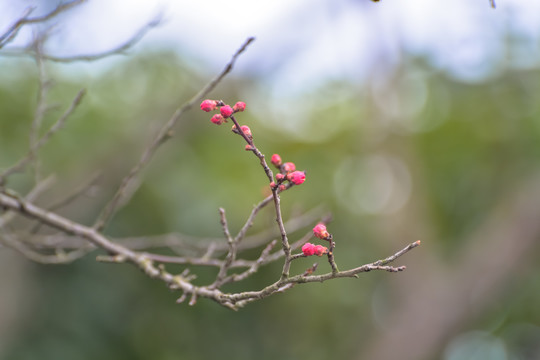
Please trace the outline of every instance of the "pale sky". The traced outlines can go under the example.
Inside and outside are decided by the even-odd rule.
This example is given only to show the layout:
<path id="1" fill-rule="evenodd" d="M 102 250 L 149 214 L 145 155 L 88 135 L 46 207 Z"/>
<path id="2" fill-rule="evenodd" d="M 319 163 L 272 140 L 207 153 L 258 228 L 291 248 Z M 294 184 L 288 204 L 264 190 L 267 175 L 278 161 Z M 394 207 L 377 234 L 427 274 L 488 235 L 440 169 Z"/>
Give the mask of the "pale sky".
<path id="1" fill-rule="evenodd" d="M 433 64 L 460 78 L 473 81 L 488 75 L 499 65 L 505 30 L 512 29 L 524 37 L 517 52 L 524 54 L 512 60 L 515 66 L 529 66 L 537 63 L 540 58 L 540 0 L 498 0 L 496 9 L 491 8 L 488 0 L 462 0 L 444 1 L 422 0 L 383 0 L 377 3 L 366 0 L 296 0 L 277 0 L 261 2 L 245 0 L 232 0 L 225 2 L 214 0 L 183 1 L 179 0 L 91 0 L 71 12 L 68 22 L 56 28 L 50 44 L 50 50 L 63 54 L 86 53 L 105 50 L 125 40 L 144 24 L 162 14 L 162 25 L 148 34 L 138 48 L 163 46 L 186 52 L 200 61 L 217 69 L 221 68 L 240 44 L 251 35 L 258 39 L 242 58 L 242 65 L 234 71 L 269 74 L 276 81 L 288 84 L 284 88 L 290 91 L 300 90 L 332 78 L 364 79 L 377 66 L 399 62 L 402 49 L 427 56 Z M 42 2 L 0 0 L 0 29 L 5 28 L 30 5 Z M 32 32 L 21 33 L 18 44 L 28 40 Z M 38 6 L 35 15 L 46 9 Z"/>

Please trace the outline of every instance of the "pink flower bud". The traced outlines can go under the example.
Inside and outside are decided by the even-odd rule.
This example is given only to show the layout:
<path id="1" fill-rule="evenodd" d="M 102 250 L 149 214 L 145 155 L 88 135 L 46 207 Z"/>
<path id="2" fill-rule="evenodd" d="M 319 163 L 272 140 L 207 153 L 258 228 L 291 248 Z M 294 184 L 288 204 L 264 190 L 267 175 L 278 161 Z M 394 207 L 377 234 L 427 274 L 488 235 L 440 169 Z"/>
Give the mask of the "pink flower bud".
<path id="1" fill-rule="evenodd" d="M 320 257 L 321 256 L 328 253 L 329 250 L 325 247 L 321 245 L 317 245 L 315 246 L 314 247 L 314 254 Z"/>
<path id="2" fill-rule="evenodd" d="M 280 173 L 279 173 L 277 174 L 276 175 L 276 180 L 281 181 L 285 178 L 285 175 Z"/>
<path id="3" fill-rule="evenodd" d="M 301 249 L 304 255 L 306 256 L 310 256 L 315 254 L 315 245 L 314 245 L 310 243 L 307 243 L 303 245 Z"/>
<path id="4" fill-rule="evenodd" d="M 327 239 L 331 236 L 330 235 L 325 225 L 321 223 L 318 223 L 313 229 L 313 234 L 318 238 L 323 239 Z"/>
<path id="5" fill-rule="evenodd" d="M 275 188 L 276 186 L 276 184 L 273 180 L 270 184 L 271 189 L 272 188 Z"/>
<path id="6" fill-rule="evenodd" d="M 249 127 L 245 125 L 241 126 L 240 127 L 242 131 L 243 131 L 246 136 L 251 137 L 252 135 L 251 131 Z"/>
<path id="7" fill-rule="evenodd" d="M 282 164 L 282 160 L 279 154 L 273 154 L 271 158 L 271 163 L 277 168 Z"/>
<path id="8" fill-rule="evenodd" d="M 200 106 L 201 110 L 208 112 L 216 109 L 217 107 L 217 102 L 218 101 L 214 100 L 207 99 L 203 101 Z"/>
<path id="9" fill-rule="evenodd" d="M 254 147 L 248 144 L 245 146 L 245 150 L 248 151 L 250 151 L 254 150 Z"/>
<path id="10" fill-rule="evenodd" d="M 281 191 L 285 191 L 287 189 L 286 185 L 282 184 L 280 185 L 279 186 L 279 190 Z"/>
<path id="11" fill-rule="evenodd" d="M 220 125 L 224 122 L 226 121 L 223 117 L 223 116 L 219 114 L 215 114 L 211 119 L 211 121 L 215 124 Z"/>
<path id="12" fill-rule="evenodd" d="M 296 185 L 299 185 L 305 182 L 306 176 L 304 172 L 300 171 L 295 171 L 287 175 L 287 179 Z"/>
<path id="13" fill-rule="evenodd" d="M 243 112 L 245 110 L 246 104 L 243 102 L 238 102 L 234 105 L 233 110 L 235 112 Z"/>
<path id="14" fill-rule="evenodd" d="M 220 107 L 220 112 L 223 117 L 226 118 L 230 117 L 233 113 L 233 109 L 228 105 L 227 105 Z"/>
<path id="15" fill-rule="evenodd" d="M 294 163 L 290 162 L 287 162 L 283 164 L 283 170 L 288 173 L 296 170 L 296 167 Z"/>

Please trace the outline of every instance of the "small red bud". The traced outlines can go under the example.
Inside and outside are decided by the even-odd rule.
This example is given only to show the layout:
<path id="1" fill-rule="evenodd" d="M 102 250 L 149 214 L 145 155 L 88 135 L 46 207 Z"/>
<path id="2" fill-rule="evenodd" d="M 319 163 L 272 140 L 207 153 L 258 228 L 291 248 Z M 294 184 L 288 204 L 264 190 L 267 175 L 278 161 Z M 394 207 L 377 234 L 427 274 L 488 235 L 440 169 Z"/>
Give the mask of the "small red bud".
<path id="1" fill-rule="evenodd" d="M 242 131 L 243 131 L 246 136 L 251 137 L 252 135 L 251 131 L 249 127 L 245 125 L 241 126 L 240 127 Z"/>
<path id="2" fill-rule="evenodd" d="M 223 117 L 226 118 L 230 117 L 233 113 L 233 109 L 228 105 L 227 105 L 220 107 L 220 112 Z"/>
<path id="3" fill-rule="evenodd" d="M 306 176 L 304 172 L 300 171 L 295 171 L 287 175 L 287 179 L 296 185 L 299 185 L 305 182 Z"/>
<path id="4" fill-rule="evenodd" d="M 270 184 L 271 189 L 272 188 L 275 188 L 276 186 L 276 184 L 273 180 Z"/>
<path id="5" fill-rule="evenodd" d="M 279 186 L 279 190 L 281 191 L 285 191 L 287 187 L 285 186 L 287 185 L 282 184 L 280 185 Z"/>
<path id="6" fill-rule="evenodd" d="M 294 163 L 290 162 L 287 162 L 283 164 L 283 170 L 288 173 L 292 172 L 296 170 L 296 167 Z"/>
<path id="7" fill-rule="evenodd" d="M 271 163 L 277 168 L 282 164 L 282 160 L 279 154 L 273 154 L 271 158 Z"/>
<path id="8" fill-rule="evenodd" d="M 237 102 L 233 107 L 233 111 L 236 112 L 243 112 L 245 110 L 246 106 L 247 105 L 243 102 Z"/>
<path id="9" fill-rule="evenodd" d="M 318 223 L 313 229 L 313 234 L 318 238 L 323 239 L 327 239 L 331 236 L 330 235 L 325 225 L 321 223 Z"/>
<path id="10" fill-rule="evenodd" d="M 254 147 L 248 144 L 245 146 L 245 150 L 248 151 L 250 151 L 254 150 Z"/>
<path id="11" fill-rule="evenodd" d="M 325 247 L 321 245 L 317 245 L 315 246 L 314 247 L 314 254 L 320 257 L 321 256 L 328 253 L 329 250 Z"/>
<path id="12" fill-rule="evenodd" d="M 279 173 L 277 174 L 276 175 L 276 180 L 281 181 L 285 178 L 285 175 L 280 173 Z"/>
<path id="13" fill-rule="evenodd" d="M 250 129 L 248 126 L 242 125 L 244 126 L 240 126 L 240 128 L 247 137 L 252 137 L 252 134 Z M 235 133 L 238 134 L 240 134 L 240 132 L 237 128 L 236 125 L 233 125 L 231 130 Z"/>
<path id="14" fill-rule="evenodd" d="M 310 256 L 315 254 L 315 245 L 314 245 L 310 243 L 307 243 L 303 245 L 301 249 L 304 255 L 306 256 Z"/>
<path id="15" fill-rule="evenodd" d="M 220 125 L 224 122 L 226 121 L 223 117 L 223 116 L 219 114 L 215 114 L 211 119 L 211 123 L 212 122 L 215 124 Z"/>
<path id="16" fill-rule="evenodd" d="M 217 107 L 217 102 L 218 101 L 214 100 L 207 99 L 203 101 L 200 106 L 201 110 L 208 112 L 216 109 Z"/>

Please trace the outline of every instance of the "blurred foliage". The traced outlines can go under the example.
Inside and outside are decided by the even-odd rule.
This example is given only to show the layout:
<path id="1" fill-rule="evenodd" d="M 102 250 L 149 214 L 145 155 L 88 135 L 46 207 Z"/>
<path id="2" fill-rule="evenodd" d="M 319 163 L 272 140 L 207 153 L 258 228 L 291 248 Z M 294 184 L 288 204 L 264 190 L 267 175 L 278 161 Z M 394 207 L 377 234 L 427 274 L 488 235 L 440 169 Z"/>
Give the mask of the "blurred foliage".
<path id="1" fill-rule="evenodd" d="M 257 145 L 268 156 L 275 152 L 308 172 L 307 182 L 281 196 L 286 218 L 323 204 L 335 217 L 330 227 L 337 242 L 336 258 L 342 270 L 389 255 L 428 231 L 430 245 L 418 249 L 397 261 L 413 268 L 419 251 L 433 251 L 441 263 L 452 264 L 453 255 L 505 195 L 538 170 L 540 150 L 540 70 L 508 70 L 480 83 L 461 83 L 426 65 L 421 59 L 409 59 L 398 69 L 365 85 L 345 82 L 332 83 L 303 95 L 303 99 L 276 100 L 252 79 L 229 77 L 210 95 L 230 103 L 244 99 L 249 106 L 238 121 L 251 127 Z M 239 359 L 352 359 L 378 326 L 377 313 L 394 304 L 390 281 L 397 274 L 367 273 L 359 278 L 299 286 L 287 293 L 269 298 L 234 313 L 202 298 L 195 307 L 175 304 L 176 295 L 127 265 L 96 264 L 91 256 L 67 266 L 28 265 L 24 295 L 17 311 L 21 316 L 1 342 L 1 359 L 211 359 L 220 357 Z M 64 73 L 61 65 L 47 64 L 48 76 L 56 82 L 49 95 L 50 103 L 60 104 L 46 116 L 45 129 L 61 114 L 81 87 L 88 88 L 88 95 L 65 126 L 40 153 L 43 174 L 56 173 L 57 185 L 40 202 L 45 203 L 81 183 L 98 169 L 103 170 L 99 193 L 60 211 L 67 216 L 89 225 L 156 132 L 179 106 L 201 88 L 210 76 L 198 73 L 171 53 L 145 53 L 126 60 L 101 73 Z M 210 124 L 208 114 L 193 109 L 179 122 L 173 138 L 160 149 L 144 176 L 144 182 L 128 206 L 120 211 L 106 232 L 115 237 L 178 232 L 204 237 L 221 235 L 217 207 L 225 207 L 232 232 L 238 230 L 268 185 L 259 164 L 227 124 L 220 127 Z M 482 329 L 506 343 L 506 350 L 516 358 L 527 358 L 528 350 L 537 355 L 540 292 L 538 263 L 509 288 L 500 307 L 489 308 L 463 330 Z M 24 155 L 28 146 L 28 133 L 36 102 L 37 73 L 30 59 L 2 59 L 0 78 L 0 168 L 5 168 Z M 282 264 L 273 264 L 234 288 L 257 289 L 277 279 Z M 30 190 L 32 173 L 13 175 L 7 184 L 22 192 Z M 271 208 L 259 216 L 252 233 L 275 225 Z M 311 264 L 311 258 L 295 262 L 292 270 L 298 273 Z M 475 338 L 484 345 L 492 339 L 475 333 Z M 204 270 L 199 281 L 214 275 L 214 270 Z M 318 271 L 328 271 L 328 265 L 322 260 Z M 409 216 L 419 205 L 421 217 Z M 305 234 L 301 231 L 291 236 L 293 240 Z"/>

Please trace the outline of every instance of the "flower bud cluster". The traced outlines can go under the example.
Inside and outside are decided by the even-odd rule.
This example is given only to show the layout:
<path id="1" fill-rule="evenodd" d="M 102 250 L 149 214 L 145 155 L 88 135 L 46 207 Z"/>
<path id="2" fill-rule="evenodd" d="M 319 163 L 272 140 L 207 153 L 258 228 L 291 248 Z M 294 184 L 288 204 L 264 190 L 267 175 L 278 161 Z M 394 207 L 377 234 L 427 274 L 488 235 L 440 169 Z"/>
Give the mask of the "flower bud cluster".
<path id="1" fill-rule="evenodd" d="M 275 176 L 277 182 L 272 182 L 271 187 L 279 186 L 280 190 L 284 190 L 288 187 L 283 183 L 286 179 L 290 184 L 299 185 L 305 182 L 306 176 L 304 171 L 296 171 L 296 165 L 292 162 L 287 162 L 283 163 L 281 156 L 278 154 L 273 154 L 271 158 L 271 162 L 280 172 Z"/>
<path id="2" fill-rule="evenodd" d="M 321 245 L 315 245 L 308 242 L 302 246 L 302 251 L 305 256 L 309 256 L 316 255 L 320 257 L 321 256 L 328 253 L 329 252 L 328 248 L 325 247 Z"/>
<path id="3" fill-rule="evenodd" d="M 222 123 L 227 122 L 227 119 L 231 117 L 235 113 L 244 111 L 247 105 L 243 102 L 238 102 L 232 107 L 219 100 L 205 99 L 200 105 L 201 110 L 206 112 L 215 111 L 219 106 L 219 114 L 214 114 L 210 121 L 217 125 L 221 125 Z"/>
<path id="4" fill-rule="evenodd" d="M 321 245 L 316 245 L 309 243 L 307 243 L 302 246 L 302 252 L 305 256 L 309 256 L 314 255 L 321 256 L 329 253 L 329 249 Z M 314 236 L 320 239 L 327 240 L 331 242 L 332 236 L 327 230 L 325 224 L 319 223 L 313 228 L 313 232 Z"/>

